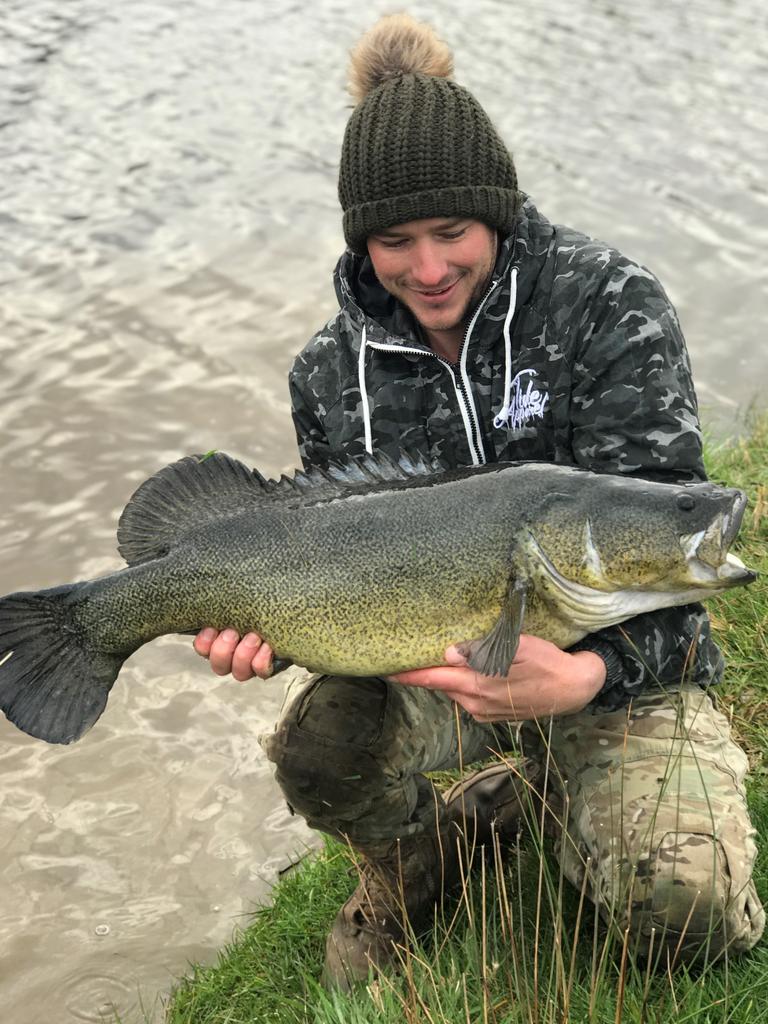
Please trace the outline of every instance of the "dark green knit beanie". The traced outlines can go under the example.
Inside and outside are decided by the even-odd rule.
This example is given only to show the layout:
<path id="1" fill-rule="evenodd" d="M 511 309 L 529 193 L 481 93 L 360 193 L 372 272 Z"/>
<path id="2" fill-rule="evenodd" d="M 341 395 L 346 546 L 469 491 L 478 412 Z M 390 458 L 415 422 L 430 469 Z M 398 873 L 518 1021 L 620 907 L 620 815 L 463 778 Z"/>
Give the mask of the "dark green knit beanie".
<path id="1" fill-rule="evenodd" d="M 448 77 L 453 72 L 450 52 L 429 27 L 405 15 L 391 15 L 381 19 L 362 39 L 352 54 L 350 88 L 358 101 L 345 130 L 339 177 L 339 191 L 346 242 L 354 252 L 366 252 L 366 238 L 376 231 L 419 218 L 460 216 L 474 218 L 503 231 L 511 230 L 519 202 L 514 161 L 476 98 Z"/>

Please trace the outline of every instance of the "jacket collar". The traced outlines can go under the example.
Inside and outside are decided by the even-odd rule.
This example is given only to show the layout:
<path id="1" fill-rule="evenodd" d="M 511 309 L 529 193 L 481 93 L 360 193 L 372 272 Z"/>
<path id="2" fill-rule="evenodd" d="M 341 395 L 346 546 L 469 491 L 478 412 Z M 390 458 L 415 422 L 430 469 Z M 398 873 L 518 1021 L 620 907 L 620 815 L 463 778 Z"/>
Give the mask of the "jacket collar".
<path id="1" fill-rule="evenodd" d="M 513 266 L 517 268 L 517 294 L 516 305 L 518 309 L 529 301 L 550 249 L 554 228 L 526 196 L 512 232 L 502 239 L 489 291 L 484 299 L 482 313 L 474 328 L 472 342 L 486 348 L 495 344 L 500 336 L 499 312 L 506 309 L 510 299 L 510 276 Z M 430 349 L 422 343 L 410 311 L 384 289 L 376 277 L 369 257 L 346 250 L 338 262 L 334 274 L 334 284 L 340 306 L 360 328 L 365 322 L 368 342 L 419 350 L 429 353 Z"/>

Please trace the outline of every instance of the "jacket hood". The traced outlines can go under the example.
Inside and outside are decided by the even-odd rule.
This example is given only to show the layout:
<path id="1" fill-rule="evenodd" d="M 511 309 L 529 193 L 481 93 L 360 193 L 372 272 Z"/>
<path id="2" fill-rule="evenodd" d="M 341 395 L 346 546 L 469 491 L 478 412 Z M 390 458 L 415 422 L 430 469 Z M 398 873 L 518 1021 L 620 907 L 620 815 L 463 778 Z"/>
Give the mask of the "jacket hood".
<path id="1" fill-rule="evenodd" d="M 513 269 L 517 268 L 515 305 L 519 308 L 528 301 L 544 264 L 554 235 L 553 225 L 539 212 L 530 198 L 525 197 L 511 232 L 502 238 L 488 294 L 489 302 L 474 336 L 480 345 L 493 344 L 499 334 L 498 309 L 505 309 L 510 299 L 510 279 Z M 334 272 L 334 284 L 340 308 L 360 330 L 364 324 L 371 340 L 389 344 L 428 349 L 420 339 L 414 317 L 404 305 L 385 290 L 376 277 L 370 258 L 347 249 L 339 260 Z"/>

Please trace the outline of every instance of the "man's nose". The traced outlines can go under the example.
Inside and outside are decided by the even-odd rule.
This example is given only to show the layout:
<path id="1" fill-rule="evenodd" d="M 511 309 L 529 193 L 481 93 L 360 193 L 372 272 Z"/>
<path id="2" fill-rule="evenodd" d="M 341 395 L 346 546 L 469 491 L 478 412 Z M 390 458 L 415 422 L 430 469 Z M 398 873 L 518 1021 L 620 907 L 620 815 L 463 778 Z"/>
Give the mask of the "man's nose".
<path id="1" fill-rule="evenodd" d="M 434 288 L 444 283 L 448 275 L 448 267 L 447 262 L 436 246 L 429 242 L 423 242 L 415 247 L 413 254 L 412 277 L 416 284 L 425 288 Z"/>

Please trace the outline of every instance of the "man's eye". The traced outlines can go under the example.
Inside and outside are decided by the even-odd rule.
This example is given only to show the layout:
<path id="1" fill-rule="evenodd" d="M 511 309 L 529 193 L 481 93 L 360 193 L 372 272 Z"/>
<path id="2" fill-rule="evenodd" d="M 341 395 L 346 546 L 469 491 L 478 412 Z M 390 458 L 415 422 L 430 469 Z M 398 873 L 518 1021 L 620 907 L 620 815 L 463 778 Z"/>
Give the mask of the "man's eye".
<path id="1" fill-rule="evenodd" d="M 448 232 L 441 232 L 441 237 L 447 240 L 455 240 L 460 238 L 466 233 L 466 228 L 463 228 L 456 231 Z"/>
<path id="2" fill-rule="evenodd" d="M 394 249 L 401 247 L 405 244 L 406 239 L 378 239 L 379 243 L 386 248 Z"/>

